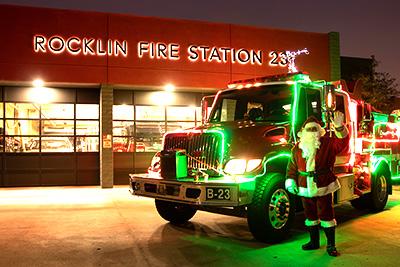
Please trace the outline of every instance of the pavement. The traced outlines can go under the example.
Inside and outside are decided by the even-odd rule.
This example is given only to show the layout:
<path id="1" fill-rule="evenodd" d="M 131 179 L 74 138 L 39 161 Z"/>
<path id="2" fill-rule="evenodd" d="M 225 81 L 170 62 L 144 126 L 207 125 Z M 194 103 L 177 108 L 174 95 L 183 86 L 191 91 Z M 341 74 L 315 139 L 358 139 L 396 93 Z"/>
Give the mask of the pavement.
<path id="1" fill-rule="evenodd" d="M 400 256 L 400 185 L 394 186 L 394 194 L 390 196 L 385 210 L 374 214 L 353 209 L 349 203 L 335 208 L 339 225 L 337 229 L 337 247 L 341 254 L 338 258 L 329 257 L 325 251 L 325 237 L 321 231 L 321 249 L 314 251 L 302 251 L 300 246 L 309 240 L 303 224 L 303 214 L 298 214 L 289 239 L 279 244 L 266 244 L 255 241 L 248 229 L 246 219 L 202 212 L 198 212 L 191 221 L 180 227 L 171 225 L 158 216 L 152 199 L 131 196 L 127 187 L 121 186 L 110 189 L 102 189 L 98 187 L 55 187 L 33 188 L 0 188 L 0 266 L 253 266 L 399 266 Z"/>

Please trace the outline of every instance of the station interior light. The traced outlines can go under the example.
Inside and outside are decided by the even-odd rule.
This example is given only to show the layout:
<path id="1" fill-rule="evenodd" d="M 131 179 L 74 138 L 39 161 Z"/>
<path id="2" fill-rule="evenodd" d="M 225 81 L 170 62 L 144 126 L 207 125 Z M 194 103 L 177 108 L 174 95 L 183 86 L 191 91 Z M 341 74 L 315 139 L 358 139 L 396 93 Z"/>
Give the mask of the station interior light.
<path id="1" fill-rule="evenodd" d="M 175 86 L 173 84 L 169 83 L 169 84 L 164 85 L 164 90 L 167 92 L 171 92 L 175 91 Z"/>
<path id="2" fill-rule="evenodd" d="M 33 87 L 37 88 L 41 88 L 44 87 L 44 81 L 41 79 L 35 79 L 32 83 Z"/>
<path id="3" fill-rule="evenodd" d="M 155 105 L 164 106 L 169 105 L 174 103 L 175 99 L 174 93 L 166 91 L 161 91 L 159 92 L 155 92 L 150 95 L 150 101 Z"/>
<path id="4" fill-rule="evenodd" d="M 51 103 L 56 98 L 54 89 L 48 88 L 44 86 L 44 81 L 40 79 L 35 79 L 32 83 L 33 86 L 29 92 L 28 95 L 29 98 L 32 102 L 40 104 Z"/>

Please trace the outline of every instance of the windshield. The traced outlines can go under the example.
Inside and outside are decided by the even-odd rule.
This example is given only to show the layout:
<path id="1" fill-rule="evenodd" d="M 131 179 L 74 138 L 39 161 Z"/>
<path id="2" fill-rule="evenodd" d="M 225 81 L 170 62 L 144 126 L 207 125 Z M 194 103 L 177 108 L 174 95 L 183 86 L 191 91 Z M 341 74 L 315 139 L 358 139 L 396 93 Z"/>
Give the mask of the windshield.
<path id="1" fill-rule="evenodd" d="M 291 108 L 291 97 L 292 93 L 290 89 L 290 85 L 284 84 L 278 84 L 274 85 L 255 87 L 256 88 L 229 90 L 220 94 L 210 117 L 210 122 L 222 122 L 237 121 L 247 119 L 254 121 L 283 122 L 288 122 Z"/>

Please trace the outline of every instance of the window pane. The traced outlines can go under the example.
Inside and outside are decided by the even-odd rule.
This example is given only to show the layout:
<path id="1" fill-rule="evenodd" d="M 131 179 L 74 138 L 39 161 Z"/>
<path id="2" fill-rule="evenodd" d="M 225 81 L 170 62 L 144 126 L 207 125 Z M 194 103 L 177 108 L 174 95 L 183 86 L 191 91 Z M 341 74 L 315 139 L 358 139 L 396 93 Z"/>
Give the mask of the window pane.
<path id="1" fill-rule="evenodd" d="M 202 116 L 202 109 L 203 108 L 199 107 L 194 108 L 196 109 L 196 121 L 201 122 Z M 210 113 L 211 109 L 212 108 L 208 108 L 208 113 Z"/>
<path id="2" fill-rule="evenodd" d="M 196 109 L 196 121 L 201 122 L 202 118 L 202 109 L 203 108 L 199 107 L 194 108 Z M 207 110 L 207 118 L 209 117 L 212 109 L 212 106 L 209 106 Z M 210 104 L 212 104 L 211 102 Z"/>
<path id="3" fill-rule="evenodd" d="M 99 119 L 99 105 L 97 104 L 77 104 L 76 107 L 76 118 L 79 119 Z"/>
<path id="4" fill-rule="evenodd" d="M 146 152 L 153 151 L 157 151 L 161 150 L 162 138 L 163 134 L 165 133 L 165 129 L 164 122 L 137 122 L 136 127 L 136 141 L 137 139 L 136 147 L 144 147 L 140 149 Z M 141 152 L 138 149 L 137 152 Z"/>
<path id="5" fill-rule="evenodd" d="M 39 138 L 37 137 L 22 137 L 19 136 L 15 137 L 6 137 L 5 141 L 6 143 L 5 151 L 8 152 L 39 152 Z"/>
<path id="6" fill-rule="evenodd" d="M 41 117 L 47 119 L 74 119 L 74 105 L 72 104 L 42 104 L 41 107 Z"/>
<path id="7" fill-rule="evenodd" d="M 42 120 L 42 135 L 74 135 L 74 121 L 72 120 Z"/>
<path id="8" fill-rule="evenodd" d="M 74 137 L 42 137 L 41 140 L 41 152 L 74 152 L 73 141 L 74 143 Z"/>
<path id="9" fill-rule="evenodd" d="M 79 152 L 98 152 L 99 150 L 99 138 L 97 137 L 77 137 L 76 140 L 76 151 Z"/>
<path id="10" fill-rule="evenodd" d="M 321 95 L 319 90 L 307 90 L 307 103 L 309 103 L 308 106 L 307 111 L 308 109 L 308 116 L 314 116 L 320 120 L 322 119 L 322 115 L 321 111 L 322 109 L 320 105 L 321 101 Z"/>
<path id="11" fill-rule="evenodd" d="M 134 138 L 132 137 L 114 137 L 113 140 L 113 152 L 134 152 Z"/>
<path id="12" fill-rule="evenodd" d="M 165 120 L 165 110 L 163 106 L 136 106 L 136 120 Z"/>
<path id="13" fill-rule="evenodd" d="M 182 130 L 190 128 L 195 127 L 195 122 L 168 122 L 167 127 L 167 131 L 169 132 L 173 131 Z"/>
<path id="14" fill-rule="evenodd" d="M 6 135 L 39 135 L 39 120 L 6 120 Z"/>
<path id="15" fill-rule="evenodd" d="M 113 105 L 113 120 L 133 120 L 134 118 L 134 106 L 132 105 Z"/>
<path id="16" fill-rule="evenodd" d="M 0 103 L 0 118 L 3 118 L 3 103 Z"/>
<path id="17" fill-rule="evenodd" d="M 195 108 L 193 107 L 174 107 L 170 106 L 172 107 L 167 107 L 167 120 L 184 121 L 194 121 L 195 119 Z"/>
<path id="18" fill-rule="evenodd" d="M 99 133 L 99 122 L 97 121 L 78 121 L 77 119 L 76 124 L 76 134 L 79 135 L 98 135 Z"/>
<path id="19" fill-rule="evenodd" d="M 116 136 L 133 136 L 134 134 L 134 122 L 132 121 L 113 121 L 113 135 Z"/>
<path id="20" fill-rule="evenodd" d="M 39 106 L 35 104 L 23 103 L 6 103 L 6 117 L 9 118 L 39 118 Z"/>

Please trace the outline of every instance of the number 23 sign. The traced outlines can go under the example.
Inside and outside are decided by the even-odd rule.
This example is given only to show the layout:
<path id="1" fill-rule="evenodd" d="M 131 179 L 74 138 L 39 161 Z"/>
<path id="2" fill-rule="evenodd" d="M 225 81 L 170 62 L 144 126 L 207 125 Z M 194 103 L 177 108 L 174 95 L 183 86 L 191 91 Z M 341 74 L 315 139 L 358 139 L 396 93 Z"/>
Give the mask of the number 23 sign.
<path id="1" fill-rule="evenodd" d="M 269 57 L 271 58 L 269 62 L 269 65 L 275 67 L 275 66 L 288 67 L 290 72 L 294 72 L 297 71 L 295 63 L 295 60 L 298 55 L 305 54 L 309 54 L 309 52 L 307 48 L 303 48 L 305 49 L 294 51 L 284 51 L 286 52 L 280 51 L 281 52 L 276 51 L 272 51 L 269 53 Z"/>

